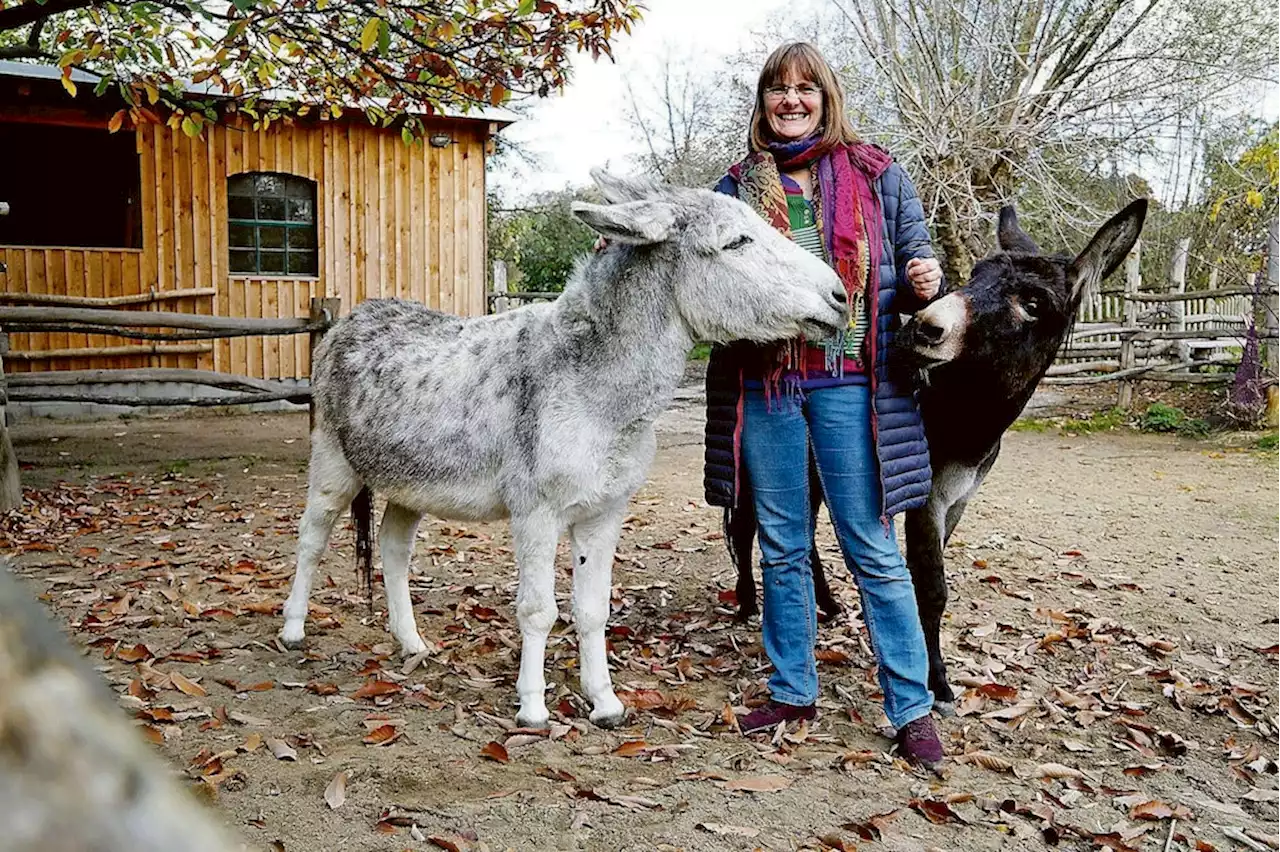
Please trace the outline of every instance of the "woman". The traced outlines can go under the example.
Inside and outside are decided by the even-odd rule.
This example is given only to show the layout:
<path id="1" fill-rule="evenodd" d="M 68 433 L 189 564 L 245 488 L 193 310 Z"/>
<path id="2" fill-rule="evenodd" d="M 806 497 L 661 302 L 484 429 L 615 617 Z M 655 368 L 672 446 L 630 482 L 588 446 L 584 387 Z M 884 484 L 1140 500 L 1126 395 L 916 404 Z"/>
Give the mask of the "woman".
<path id="1" fill-rule="evenodd" d="M 778 229 L 831 264 L 845 283 L 852 314 L 848 329 L 824 342 L 798 340 L 772 347 L 739 344 L 713 351 L 707 382 L 708 410 L 706 484 L 708 501 L 732 511 L 738 498 L 751 499 L 758 518 L 763 580 L 762 642 L 773 664 L 769 702 L 739 720 L 744 733 L 769 729 L 780 723 L 815 718 L 818 683 L 815 656 L 816 612 L 808 558 L 812 534 L 807 461 L 812 454 L 845 561 L 856 579 L 878 667 L 886 714 L 896 730 L 899 752 L 910 761 L 933 768 L 942 760 L 942 747 L 930 715 L 933 697 L 927 686 L 927 655 L 910 576 L 893 534 L 892 515 L 922 505 L 930 490 L 930 469 L 922 424 L 911 387 L 895 383 L 884 362 L 898 313 L 912 313 L 941 291 L 942 275 L 932 253 L 919 199 L 910 180 L 883 149 L 859 141 L 845 118 L 842 90 L 829 65 L 813 45 L 792 42 L 777 49 L 767 60 L 759 78 L 750 129 L 750 154 L 732 168 L 716 188 L 749 204 Z"/>

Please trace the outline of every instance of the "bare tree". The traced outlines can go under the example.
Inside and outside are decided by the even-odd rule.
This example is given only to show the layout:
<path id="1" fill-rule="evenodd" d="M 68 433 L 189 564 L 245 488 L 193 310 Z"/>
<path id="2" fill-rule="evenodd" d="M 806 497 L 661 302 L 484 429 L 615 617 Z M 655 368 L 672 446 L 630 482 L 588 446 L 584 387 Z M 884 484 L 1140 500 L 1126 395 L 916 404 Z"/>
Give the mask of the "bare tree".
<path id="1" fill-rule="evenodd" d="M 1179 157 L 1170 193 L 1193 178 L 1182 173 L 1197 147 L 1193 137 L 1224 98 L 1274 80 L 1276 31 L 1273 10 L 1260 0 L 858 0 L 835 0 L 857 52 L 846 59 L 852 113 L 877 120 L 879 135 L 906 165 L 922 191 L 951 280 L 966 280 L 973 259 L 985 250 L 989 215 L 1019 189 L 1033 189 L 1054 225 L 1067 228 L 1096 213 L 1077 203 L 1065 174 L 1127 172 L 1143 157 Z"/>
<path id="2" fill-rule="evenodd" d="M 725 67 L 696 71 L 697 64 L 686 57 L 675 60 L 668 49 L 663 55 L 653 73 L 635 75 L 627 81 L 626 120 L 644 142 L 645 152 L 640 159 L 641 168 L 674 185 L 705 187 L 712 185 L 745 150 L 746 125 L 750 110 L 751 91 Z"/>

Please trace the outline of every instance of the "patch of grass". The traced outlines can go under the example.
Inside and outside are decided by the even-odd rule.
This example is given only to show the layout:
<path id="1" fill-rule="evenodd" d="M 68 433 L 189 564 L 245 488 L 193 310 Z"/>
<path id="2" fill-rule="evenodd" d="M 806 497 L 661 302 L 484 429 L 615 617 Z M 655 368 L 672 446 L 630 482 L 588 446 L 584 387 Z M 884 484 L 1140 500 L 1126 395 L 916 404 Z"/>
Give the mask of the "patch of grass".
<path id="1" fill-rule="evenodd" d="M 1037 418 L 1019 418 L 1009 427 L 1009 431 L 1016 432 L 1043 433 L 1048 431 L 1057 425 L 1055 421 L 1051 419 Z"/>
<path id="2" fill-rule="evenodd" d="M 191 465 L 190 460 L 181 459 L 172 461 L 165 466 L 165 473 L 169 475 L 179 475 L 185 473 Z"/>
<path id="3" fill-rule="evenodd" d="M 1264 435 L 1255 440 L 1253 444 L 1253 449 L 1264 451 L 1277 451 L 1280 447 L 1280 433 L 1273 432 L 1270 434 Z"/>
<path id="4" fill-rule="evenodd" d="M 1179 408 L 1162 403 L 1154 403 L 1148 407 L 1139 420 L 1139 428 L 1144 432 L 1173 433 L 1188 437 L 1203 437 L 1209 433 L 1210 428 L 1207 422 L 1198 418 L 1192 418 Z"/>
<path id="5" fill-rule="evenodd" d="M 712 344 L 706 343 L 699 343 L 693 349 L 688 356 L 688 360 L 695 361 L 705 361 L 709 360 L 709 356 L 712 348 Z"/>
<path id="6" fill-rule="evenodd" d="M 1056 429 L 1066 434 L 1087 434 L 1131 427 L 1129 414 L 1118 408 L 1112 408 L 1106 410 L 1093 412 L 1087 416 L 1077 417 L 1020 418 L 1010 426 L 1010 431 L 1038 433 L 1043 433 Z"/>
<path id="7" fill-rule="evenodd" d="M 1086 418 L 1070 418 L 1059 424 L 1063 431 L 1079 434 L 1090 434 L 1098 432 L 1109 431 L 1130 426 L 1130 415 L 1121 408 L 1114 407 L 1109 409 L 1094 412 Z"/>

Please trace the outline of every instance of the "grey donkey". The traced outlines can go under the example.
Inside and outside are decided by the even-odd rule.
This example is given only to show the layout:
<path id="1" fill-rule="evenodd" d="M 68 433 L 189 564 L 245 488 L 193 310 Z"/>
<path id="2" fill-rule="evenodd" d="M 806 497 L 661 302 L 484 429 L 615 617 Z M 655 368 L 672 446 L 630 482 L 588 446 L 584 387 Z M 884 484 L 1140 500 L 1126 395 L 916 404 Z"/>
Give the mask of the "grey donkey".
<path id="1" fill-rule="evenodd" d="M 554 562 L 559 537 L 568 530 L 573 552 L 573 609 L 578 635 L 582 690 L 592 705 L 591 720 L 604 728 L 622 724 L 626 711 L 613 691 L 604 640 L 615 550 L 630 499 L 643 483 L 655 451 L 654 421 L 670 403 L 694 342 L 772 341 L 796 337 L 823 338 L 846 326 L 849 311 L 841 282 L 827 265 L 780 234 L 742 202 L 710 191 L 670 188 L 593 171 L 593 177 L 607 204 L 574 203 L 573 214 L 607 239 L 607 248 L 579 263 L 558 301 L 465 320 L 398 299 L 367 301 L 333 326 L 316 352 L 312 376 L 315 408 L 307 504 L 300 526 L 297 568 L 280 637 L 290 647 L 302 642 L 313 574 L 337 517 L 354 501 L 370 507 L 369 490 L 385 494 L 387 505 L 379 532 L 390 629 L 406 655 L 426 650 L 417 629 L 408 587 L 409 562 L 418 522 L 426 512 L 447 519 L 482 521 L 509 518 L 518 573 L 516 612 L 522 636 L 517 722 L 530 728 L 546 725 L 544 661 L 546 640 L 557 617 Z"/>

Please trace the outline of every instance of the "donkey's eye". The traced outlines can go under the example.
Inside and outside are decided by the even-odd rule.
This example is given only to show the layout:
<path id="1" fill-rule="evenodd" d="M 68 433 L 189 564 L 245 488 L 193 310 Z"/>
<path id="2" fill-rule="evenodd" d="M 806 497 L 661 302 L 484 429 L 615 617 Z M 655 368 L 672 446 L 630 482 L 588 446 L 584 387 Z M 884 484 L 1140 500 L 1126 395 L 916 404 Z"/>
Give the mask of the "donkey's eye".
<path id="1" fill-rule="evenodd" d="M 1025 296 L 1015 300 L 1015 310 L 1023 322 L 1034 322 L 1039 318 L 1041 309 L 1041 303 L 1039 298 L 1034 296 Z"/>
<path id="2" fill-rule="evenodd" d="M 736 250 L 744 247 L 753 241 L 750 236 L 744 234 L 735 238 L 723 246 L 723 250 Z"/>

